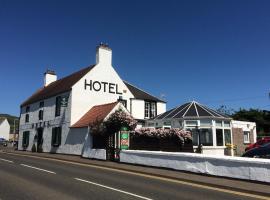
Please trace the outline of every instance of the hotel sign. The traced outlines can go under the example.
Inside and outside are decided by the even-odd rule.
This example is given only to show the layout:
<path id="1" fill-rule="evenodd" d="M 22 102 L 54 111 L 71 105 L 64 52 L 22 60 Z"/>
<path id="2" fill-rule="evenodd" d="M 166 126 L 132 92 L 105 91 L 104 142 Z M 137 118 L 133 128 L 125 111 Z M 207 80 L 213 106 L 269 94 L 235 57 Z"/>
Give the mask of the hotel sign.
<path id="1" fill-rule="evenodd" d="M 108 82 L 98 81 L 89 80 L 89 81 L 85 79 L 84 88 L 86 90 L 94 91 L 99 92 L 105 92 L 113 94 L 117 94 L 122 95 L 122 94 L 119 90 L 118 84 Z"/>

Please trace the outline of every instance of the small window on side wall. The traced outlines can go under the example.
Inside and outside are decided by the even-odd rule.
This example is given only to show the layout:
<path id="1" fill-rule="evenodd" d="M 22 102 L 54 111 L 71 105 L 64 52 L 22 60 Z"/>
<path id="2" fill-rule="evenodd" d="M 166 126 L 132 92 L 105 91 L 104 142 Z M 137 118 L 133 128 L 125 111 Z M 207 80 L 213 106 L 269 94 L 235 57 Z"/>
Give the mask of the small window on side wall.
<path id="1" fill-rule="evenodd" d="M 250 132 L 248 131 L 244 131 L 244 143 L 250 143 Z"/>
<path id="2" fill-rule="evenodd" d="M 51 144 L 53 147 L 57 147 L 61 145 L 61 131 L 62 133 L 61 129 L 63 128 L 59 127 L 56 127 L 52 128 L 52 135 Z"/>
<path id="3" fill-rule="evenodd" d="M 26 114 L 25 117 L 25 123 L 29 122 L 29 114 Z"/>
<path id="4" fill-rule="evenodd" d="M 43 110 L 40 110 L 39 113 L 39 120 L 43 120 Z"/>

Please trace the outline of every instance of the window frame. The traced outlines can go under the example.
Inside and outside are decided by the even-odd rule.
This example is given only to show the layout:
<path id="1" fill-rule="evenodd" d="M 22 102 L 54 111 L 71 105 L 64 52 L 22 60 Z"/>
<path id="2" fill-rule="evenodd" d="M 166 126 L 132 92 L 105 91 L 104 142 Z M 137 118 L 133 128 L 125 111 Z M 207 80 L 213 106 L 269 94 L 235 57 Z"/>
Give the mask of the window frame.
<path id="1" fill-rule="evenodd" d="M 61 96 L 57 96 L 55 102 L 55 117 L 57 117 L 61 115 Z"/>
<path id="2" fill-rule="evenodd" d="M 62 128 L 61 126 L 59 127 L 53 127 L 52 130 L 51 145 L 53 147 L 59 147 L 61 145 L 62 133 Z"/>
<path id="3" fill-rule="evenodd" d="M 24 131 L 23 134 L 22 142 L 22 146 L 23 148 L 27 148 L 29 145 L 29 143 L 30 131 Z"/>
<path id="4" fill-rule="evenodd" d="M 39 112 L 38 116 L 39 120 L 41 120 L 42 122 L 43 118 L 44 112 L 43 110 L 39 110 Z"/>
<path id="5" fill-rule="evenodd" d="M 244 144 L 249 144 L 250 142 L 250 131 L 243 131 L 243 138 Z M 247 132 L 247 136 L 248 140 L 245 140 L 245 135 Z"/>

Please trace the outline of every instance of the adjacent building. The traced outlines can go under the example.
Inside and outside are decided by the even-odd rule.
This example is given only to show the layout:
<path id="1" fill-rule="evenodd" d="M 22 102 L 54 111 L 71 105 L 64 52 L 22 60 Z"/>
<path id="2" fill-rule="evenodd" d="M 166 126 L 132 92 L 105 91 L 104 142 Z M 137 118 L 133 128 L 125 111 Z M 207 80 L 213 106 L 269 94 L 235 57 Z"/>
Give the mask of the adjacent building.
<path id="1" fill-rule="evenodd" d="M 0 138 L 2 138 L 6 140 L 9 140 L 10 129 L 10 125 L 7 119 L 5 118 L 0 118 Z"/>
<path id="2" fill-rule="evenodd" d="M 107 45 L 98 45 L 96 53 L 96 64 L 89 66 L 61 79 L 57 79 L 56 72 L 48 70 L 44 75 L 44 86 L 31 95 L 26 101 L 21 104 L 21 109 L 19 133 L 19 150 L 26 150 L 30 151 L 34 144 L 38 150 L 45 152 L 49 152 L 81 155 L 85 145 L 89 145 L 89 137 L 91 142 L 91 131 L 84 123 L 84 126 L 79 126 L 89 111 L 96 106 L 100 106 L 105 109 L 107 104 L 111 104 L 117 106 L 114 102 L 120 102 L 131 115 L 139 122 L 138 126 L 144 126 L 146 120 L 162 113 L 166 111 L 166 102 L 121 79 L 112 66 L 112 51 Z M 92 118 L 97 118 L 100 114 L 96 112 Z"/>
<path id="3" fill-rule="evenodd" d="M 252 142 L 256 142 L 256 124 L 251 122 L 235 121 L 230 117 L 224 114 L 220 113 L 197 102 L 193 101 L 179 106 L 170 110 L 147 121 L 146 126 L 156 128 L 182 128 L 192 132 L 194 149 L 197 149 L 200 144 L 204 145 L 203 146 L 203 154 L 220 155 L 232 155 L 236 153 L 237 155 L 241 155 L 247 145 Z M 235 147 L 236 152 L 232 149 Z"/>

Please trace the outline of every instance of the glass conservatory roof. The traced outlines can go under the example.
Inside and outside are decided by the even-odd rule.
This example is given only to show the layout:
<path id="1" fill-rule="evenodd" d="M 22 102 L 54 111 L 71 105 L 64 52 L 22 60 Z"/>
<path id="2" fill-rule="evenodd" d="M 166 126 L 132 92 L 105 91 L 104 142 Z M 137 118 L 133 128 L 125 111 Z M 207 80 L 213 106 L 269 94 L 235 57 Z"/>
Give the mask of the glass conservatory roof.
<path id="1" fill-rule="evenodd" d="M 181 118 L 214 118 L 231 119 L 230 117 L 224 114 L 222 114 L 199 103 L 194 101 L 192 101 L 179 106 L 166 112 L 155 117 L 154 119 L 169 119 L 176 118 L 174 119 Z"/>

